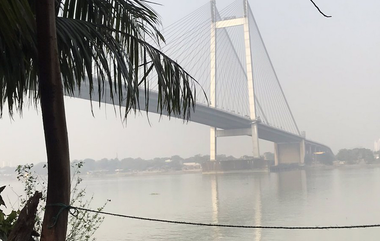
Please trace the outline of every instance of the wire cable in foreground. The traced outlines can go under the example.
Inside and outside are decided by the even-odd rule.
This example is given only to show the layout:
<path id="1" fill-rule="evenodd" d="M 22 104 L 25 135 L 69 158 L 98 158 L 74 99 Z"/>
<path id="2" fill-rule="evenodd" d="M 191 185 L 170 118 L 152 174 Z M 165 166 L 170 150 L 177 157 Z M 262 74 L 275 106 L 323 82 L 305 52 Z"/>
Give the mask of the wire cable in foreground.
<path id="1" fill-rule="evenodd" d="M 335 226 L 257 226 L 235 225 L 223 224 L 205 223 L 201 223 L 181 221 L 170 220 L 151 218 L 141 217 L 107 212 L 88 209 L 87 208 L 75 207 L 69 205 L 61 204 L 52 204 L 46 206 L 55 206 L 61 207 L 61 209 L 55 218 L 55 222 L 58 219 L 63 210 L 67 210 L 82 211 L 91 212 L 100 214 L 112 216 L 132 219 L 146 221 L 165 223 L 186 225 L 215 227 L 228 228 L 254 229 L 266 229 L 289 230 L 320 230 L 343 229 L 355 229 L 372 228 L 376 228 L 380 227 L 380 224 L 355 225 Z M 69 213 L 73 214 L 72 212 Z"/>
<path id="2" fill-rule="evenodd" d="M 333 16 L 327 15 L 321 11 L 321 10 L 316 3 L 312 0 L 310 0 L 315 7 L 320 13 L 320 15 L 321 13 L 324 17 L 329 18 Z"/>

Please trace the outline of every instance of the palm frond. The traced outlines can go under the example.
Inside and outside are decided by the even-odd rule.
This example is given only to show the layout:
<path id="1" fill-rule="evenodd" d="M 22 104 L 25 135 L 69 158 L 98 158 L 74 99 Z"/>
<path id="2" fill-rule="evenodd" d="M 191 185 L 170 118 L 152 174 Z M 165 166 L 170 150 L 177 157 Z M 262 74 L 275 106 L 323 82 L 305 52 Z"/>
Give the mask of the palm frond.
<path id="1" fill-rule="evenodd" d="M 164 39 L 158 28 L 160 21 L 156 13 L 147 5 L 145 1 L 131 0 L 56 0 L 58 50 L 59 48 L 60 67 L 65 90 L 71 94 L 87 81 L 90 87 L 90 97 L 94 94 L 95 85 L 99 99 L 103 97 L 103 92 L 106 87 L 110 90 L 111 97 L 115 103 L 123 104 L 126 109 L 126 115 L 132 110 L 140 109 L 139 96 L 139 88 L 144 88 L 146 93 L 144 106 L 148 107 L 149 97 L 150 76 L 154 73 L 158 87 L 158 94 L 159 100 L 158 113 L 165 111 L 168 115 L 180 115 L 184 118 L 188 118 L 192 109 L 195 105 L 195 86 L 196 82 L 184 69 L 158 49 L 149 44 L 145 39 L 150 38 L 159 45 Z M 0 50 L 3 54 L 0 58 L 0 97 L 3 104 L 6 99 L 11 110 L 15 102 L 20 109 L 23 102 L 23 94 L 29 89 L 36 89 L 37 84 L 36 51 L 34 16 L 28 3 L 33 6 L 35 0 L 2 0 L 0 7 Z M 39 93 L 35 92 L 32 98 L 37 98 Z M 28 18 L 22 17 L 26 11 Z"/>
<path id="2" fill-rule="evenodd" d="M 147 76 L 153 73 L 157 75 L 159 98 L 159 113 L 165 110 L 169 115 L 176 114 L 188 118 L 191 110 L 195 103 L 195 82 L 192 78 L 184 69 L 158 49 L 147 43 L 146 38 L 152 38 L 157 44 L 165 40 L 157 28 L 160 22 L 156 13 L 142 1 L 115 0 L 111 1 L 89 0 L 65 0 L 62 5 L 57 21 L 58 37 L 58 42 L 61 58 L 61 69 L 66 88 L 70 93 L 82 84 L 88 75 L 90 89 L 97 85 L 99 98 L 102 97 L 104 85 L 108 85 L 111 93 L 111 98 L 116 98 L 118 103 L 124 103 L 127 115 L 130 110 L 139 109 L 139 87 L 147 88 L 149 85 Z M 146 90 L 145 106 L 148 106 L 149 96 Z M 75 64 L 75 71 L 63 71 L 72 70 Z"/>
<path id="3" fill-rule="evenodd" d="M 37 62 L 37 45 L 35 35 L 35 22 L 33 13 L 27 0 L 3 1 L 0 1 L 0 90 L 0 118 L 2 113 L 4 103 L 7 102 L 10 115 L 15 109 L 22 110 L 23 102 L 23 98 L 26 92 L 31 89 L 33 90 L 37 89 L 36 80 L 36 71 L 35 66 Z M 35 91 L 32 98 L 36 99 Z"/>

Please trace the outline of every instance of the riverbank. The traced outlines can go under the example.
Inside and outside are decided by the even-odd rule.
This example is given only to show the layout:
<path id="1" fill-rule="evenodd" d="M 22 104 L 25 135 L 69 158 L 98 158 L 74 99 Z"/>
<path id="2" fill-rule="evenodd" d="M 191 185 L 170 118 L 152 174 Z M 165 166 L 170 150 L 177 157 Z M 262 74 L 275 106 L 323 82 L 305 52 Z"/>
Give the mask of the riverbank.
<path id="1" fill-rule="evenodd" d="M 136 171 L 123 172 L 123 171 L 116 172 L 103 170 L 104 171 L 96 171 L 84 173 L 81 173 L 80 176 L 85 177 L 95 178 L 112 177 L 126 177 L 141 176 L 164 175 L 180 175 L 200 173 L 207 174 L 212 174 L 241 173 L 274 172 L 278 172 L 295 170 L 299 169 L 304 170 L 320 170 L 343 169 L 365 169 L 380 168 L 380 163 L 370 164 L 362 163 L 357 164 L 341 164 L 329 165 L 317 164 L 300 166 L 296 165 L 285 168 L 274 168 L 262 169 L 254 170 L 256 169 L 248 170 L 233 170 L 229 171 L 227 170 L 215 172 L 208 171 L 204 171 L 201 169 L 172 170 L 158 170 Z M 6 173 L 0 173 L 0 178 L 2 183 L 6 183 L 9 181 L 15 180 L 17 177 L 16 173 L 12 174 Z M 37 174 L 42 176 L 45 174 Z"/>

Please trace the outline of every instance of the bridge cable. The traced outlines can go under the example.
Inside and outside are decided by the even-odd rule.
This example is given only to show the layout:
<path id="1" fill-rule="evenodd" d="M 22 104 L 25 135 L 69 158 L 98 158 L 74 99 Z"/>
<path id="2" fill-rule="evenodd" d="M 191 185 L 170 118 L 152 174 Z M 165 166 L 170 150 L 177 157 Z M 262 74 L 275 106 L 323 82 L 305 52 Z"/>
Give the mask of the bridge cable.
<path id="1" fill-rule="evenodd" d="M 231 35 L 227 29 L 224 28 L 220 30 L 223 31 L 226 35 L 227 41 L 228 41 L 230 45 L 227 46 L 232 46 L 234 56 L 237 58 L 237 64 L 238 62 L 240 67 L 242 71 L 242 72 L 245 77 L 246 80 L 247 76 L 245 68 L 242 63 L 240 58 L 234 46 L 233 42 L 235 42 L 231 39 Z M 257 97 L 255 94 L 255 99 L 257 102 Z M 233 8 L 227 7 L 227 9 L 231 9 Z M 236 36 L 238 35 L 232 34 L 232 36 Z M 248 115 L 249 113 L 249 105 L 248 108 Z M 246 83 L 243 84 L 246 86 Z M 232 5 L 231 3 L 230 7 Z M 236 68 L 235 71 L 237 71 Z M 240 96 L 242 95 L 237 95 Z M 234 4 L 236 4 L 235 2 Z M 239 41 L 235 41 L 237 42 Z"/>
<path id="2" fill-rule="evenodd" d="M 204 11 L 205 6 L 193 12 L 194 13 L 186 17 L 187 22 L 186 20 L 187 25 L 183 26 L 182 24 L 181 27 L 181 31 L 174 31 L 179 28 L 175 28 L 171 26 L 170 26 L 166 29 L 170 29 L 170 32 L 165 29 L 163 30 L 169 33 L 165 36 L 169 37 L 166 39 L 174 40 L 172 41 L 176 44 L 171 43 L 173 42 L 167 41 L 167 45 L 166 45 L 161 49 L 166 49 L 171 52 L 171 53 L 167 55 L 171 56 L 174 60 L 178 61 L 178 55 L 174 57 L 170 54 L 175 51 L 171 47 L 172 45 L 179 46 L 183 46 L 180 48 L 183 48 L 189 45 L 189 42 L 193 44 L 190 47 L 197 44 L 200 41 L 194 41 L 190 42 L 191 38 L 187 37 L 186 36 L 190 35 L 194 30 L 194 23 L 193 19 L 197 20 L 201 20 L 201 16 L 205 16 Z M 203 22 L 199 23 L 199 21 L 195 24 L 197 28 L 205 29 L 204 28 L 200 28 L 206 24 Z M 181 52 L 182 54 L 186 52 L 184 51 L 179 51 L 177 47 L 176 52 L 176 53 Z M 185 30 L 190 28 L 191 27 L 193 28 L 189 31 L 185 31 L 185 34 L 183 34 Z M 205 34 L 197 34 L 199 35 L 194 35 L 197 36 L 202 36 Z M 196 76 L 192 73 L 193 77 L 195 77 L 199 80 Z M 176 22 L 173 26 L 177 26 Z M 194 52 L 193 54 L 193 59 L 194 57 Z M 182 21 L 177 21 L 180 22 L 184 22 Z M 171 34 L 174 33 L 176 34 Z M 202 50 L 197 50 L 200 51 Z"/>
<path id="3" fill-rule="evenodd" d="M 300 135 L 300 131 L 299 130 L 296 122 L 294 117 L 287 100 L 285 96 L 284 92 L 278 79 L 278 77 L 276 71 L 275 72 L 273 64 L 269 56 L 268 52 L 264 43 L 260 32 L 258 30 L 259 36 L 263 45 L 265 51 L 268 57 L 270 65 L 271 65 L 274 74 L 281 91 L 291 116 L 296 128 L 299 135 Z M 250 8 L 249 9 L 249 14 L 252 18 L 257 29 L 258 29 L 256 21 Z"/>

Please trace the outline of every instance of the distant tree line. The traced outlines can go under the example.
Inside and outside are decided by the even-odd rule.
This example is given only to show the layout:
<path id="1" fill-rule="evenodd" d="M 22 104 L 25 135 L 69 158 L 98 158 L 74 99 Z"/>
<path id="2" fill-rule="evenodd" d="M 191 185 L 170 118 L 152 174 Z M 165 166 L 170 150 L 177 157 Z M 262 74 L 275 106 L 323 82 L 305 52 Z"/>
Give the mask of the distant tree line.
<path id="1" fill-rule="evenodd" d="M 337 153 L 336 158 L 338 161 L 343 161 L 349 164 L 354 164 L 362 162 L 369 163 L 375 163 L 379 162 L 380 164 L 380 159 L 378 159 L 378 157 L 379 153 L 374 152 L 369 149 L 363 148 L 356 148 L 352 149 L 342 149 Z"/>
<path id="2" fill-rule="evenodd" d="M 115 172 L 115 170 L 124 172 L 129 171 L 167 170 L 181 170 L 184 163 L 198 163 L 201 165 L 210 160 L 210 155 L 201 155 L 199 154 L 188 158 L 183 158 L 178 155 L 168 157 L 149 159 L 135 158 L 131 158 L 117 159 L 119 158 L 109 159 L 105 158 L 98 160 L 87 158 L 83 160 L 73 160 L 72 164 L 83 162 L 83 167 L 81 167 L 81 173 L 101 172 L 99 171 L 108 172 Z M 218 161 L 224 161 L 242 159 L 253 159 L 253 156 L 245 155 L 239 158 L 233 157 L 235 156 L 221 154 L 216 156 Z M 33 166 L 33 171 L 37 174 L 42 175 L 46 174 L 46 162 L 41 162 Z M 0 174 L 15 174 L 15 167 L 5 167 L 0 169 Z M 262 159 L 270 161 L 274 163 L 274 154 L 271 152 L 265 152 L 262 157 Z"/>
<path id="3" fill-rule="evenodd" d="M 148 171 L 153 170 L 181 170 L 184 163 L 197 163 L 202 164 L 210 160 L 209 155 L 201 155 L 200 154 L 187 158 L 183 158 L 178 155 L 168 157 L 149 159 L 148 160 L 140 158 L 125 158 L 120 160 L 118 159 L 106 159 L 106 158 L 96 161 L 92 159 L 88 159 L 82 160 L 84 163 L 82 170 L 83 172 L 100 171 L 116 171 L 114 170 L 123 171 Z M 234 160 L 238 158 L 232 156 L 222 155 L 218 155 L 216 159 L 221 161 L 228 160 Z M 81 160 L 76 160 L 72 162 L 77 162 Z"/>
<path id="4" fill-rule="evenodd" d="M 73 160 L 72 164 L 83 162 L 83 166 L 81 169 L 81 173 L 97 172 L 101 171 L 105 172 L 126 171 L 138 171 L 161 170 L 181 170 L 184 163 L 197 163 L 202 164 L 210 159 L 209 155 L 201 155 L 200 154 L 187 158 L 183 158 L 178 155 L 167 157 L 150 159 L 134 158 L 114 159 L 110 159 L 104 158 L 100 160 L 96 160 L 88 158 L 83 160 Z M 39 174 L 46 174 L 46 162 L 42 162 L 37 164 L 33 166 L 33 171 Z M 9 174 L 14 174 L 15 170 L 15 167 L 5 167 L 0 169 L 0 173 Z M 226 160 L 234 160 L 239 159 L 232 156 L 222 155 L 218 155 L 217 160 L 225 161 Z M 253 158 L 248 156 L 244 156 L 240 159 Z"/>

